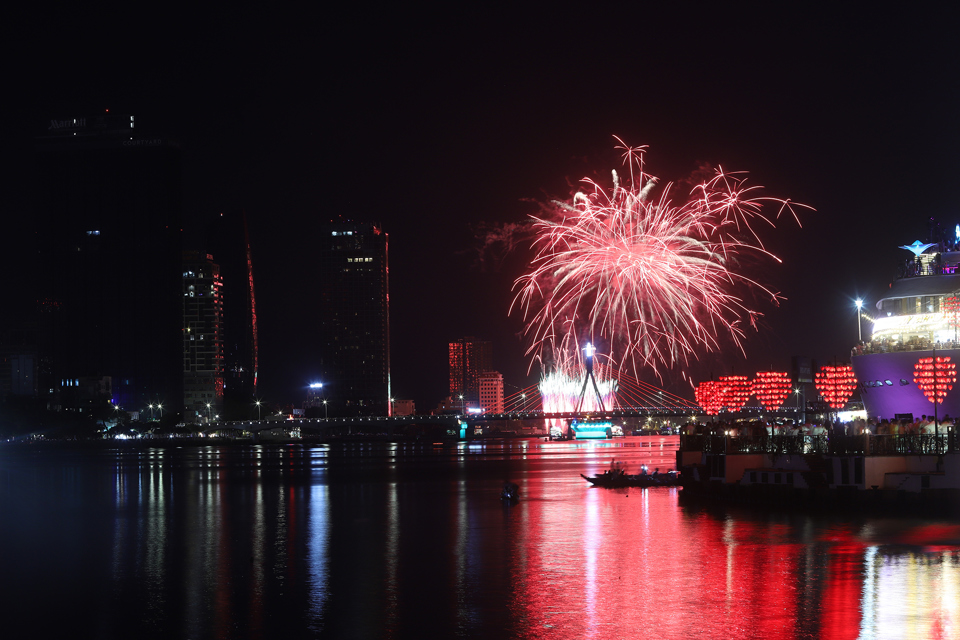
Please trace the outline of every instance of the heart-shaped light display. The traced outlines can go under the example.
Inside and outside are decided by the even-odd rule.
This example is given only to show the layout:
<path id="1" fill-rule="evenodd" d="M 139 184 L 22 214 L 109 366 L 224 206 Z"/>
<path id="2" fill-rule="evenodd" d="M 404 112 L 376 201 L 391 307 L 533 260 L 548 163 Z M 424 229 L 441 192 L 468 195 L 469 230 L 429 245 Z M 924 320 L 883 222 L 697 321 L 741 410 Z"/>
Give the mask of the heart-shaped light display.
<path id="1" fill-rule="evenodd" d="M 820 372 L 816 372 L 815 385 L 818 392 L 829 406 L 834 409 L 839 409 L 843 408 L 858 384 L 851 365 L 828 365 L 821 368 Z"/>
<path id="2" fill-rule="evenodd" d="M 956 365 L 949 356 L 931 357 L 920 358 L 915 365 L 914 382 L 930 402 L 939 404 L 943 402 L 948 392 L 952 390 L 957 378 L 956 373 Z"/>
<path id="3" fill-rule="evenodd" d="M 783 372 L 766 371 L 768 372 L 757 372 L 752 384 L 752 393 L 766 409 L 773 410 L 782 406 L 789 394 L 792 384 L 788 374 Z"/>
<path id="4" fill-rule="evenodd" d="M 722 399 L 722 390 L 723 386 L 719 381 L 702 381 L 695 389 L 695 395 L 697 403 L 701 406 L 708 415 L 716 415 L 724 405 Z"/>
<path id="5" fill-rule="evenodd" d="M 730 375 L 720 377 L 719 381 L 722 387 L 722 405 L 732 411 L 739 411 L 746 403 L 751 393 L 751 385 L 747 376 Z"/>

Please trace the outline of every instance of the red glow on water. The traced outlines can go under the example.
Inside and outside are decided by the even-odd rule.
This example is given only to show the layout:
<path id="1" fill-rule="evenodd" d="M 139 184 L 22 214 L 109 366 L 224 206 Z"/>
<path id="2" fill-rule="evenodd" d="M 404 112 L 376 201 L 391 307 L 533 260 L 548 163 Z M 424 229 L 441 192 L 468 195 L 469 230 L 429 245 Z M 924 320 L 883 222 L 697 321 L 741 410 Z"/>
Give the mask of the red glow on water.
<path id="1" fill-rule="evenodd" d="M 821 609 L 821 637 L 836 640 L 857 639 L 860 635 L 861 611 L 860 604 L 864 573 L 864 545 L 856 543 L 845 543 L 831 546 L 829 550 L 828 573 L 825 581 Z"/>
<path id="2" fill-rule="evenodd" d="M 626 437 L 615 442 L 583 444 L 519 440 L 501 445 L 471 445 L 437 450 L 419 446 L 380 450 L 382 459 L 369 447 L 311 450 L 306 447 L 176 450 L 161 457 L 119 456 L 110 497 L 120 515 L 103 536 L 116 557 L 111 582 L 126 611 L 166 630 L 167 637 L 271 637 L 292 637 L 307 615 L 321 637 L 500 637 L 569 640 L 587 638 L 720 638 L 724 640 L 839 638 L 955 638 L 960 627 L 960 524 L 952 522 L 810 516 L 686 502 L 677 488 L 607 490 L 591 487 L 578 474 L 593 475 L 617 461 L 634 473 L 641 466 L 669 468 L 679 437 Z M 499 501 L 500 468 L 521 486 L 521 502 L 508 506 Z M 20 510 L 35 536 L 46 514 Z M 32 553 L 28 564 L 32 570 L 43 554 Z"/>
<path id="3" fill-rule="evenodd" d="M 525 519 L 534 527 L 535 539 L 551 542 L 532 544 L 516 551 L 517 575 L 538 577 L 536 581 L 525 581 L 518 596 L 523 619 L 529 621 L 523 637 L 582 638 L 620 637 L 628 630 L 647 637 L 795 638 L 799 603 L 795 585 L 803 545 L 789 542 L 787 528 L 746 523 L 730 524 L 704 516 L 696 517 L 697 538 L 689 538 L 690 519 L 676 504 L 678 489 L 615 491 L 589 489 L 584 503 L 573 509 L 559 509 L 549 503 L 525 503 Z M 681 570 L 674 562 L 683 557 L 685 568 Z M 618 527 L 609 529 L 611 514 Z"/>

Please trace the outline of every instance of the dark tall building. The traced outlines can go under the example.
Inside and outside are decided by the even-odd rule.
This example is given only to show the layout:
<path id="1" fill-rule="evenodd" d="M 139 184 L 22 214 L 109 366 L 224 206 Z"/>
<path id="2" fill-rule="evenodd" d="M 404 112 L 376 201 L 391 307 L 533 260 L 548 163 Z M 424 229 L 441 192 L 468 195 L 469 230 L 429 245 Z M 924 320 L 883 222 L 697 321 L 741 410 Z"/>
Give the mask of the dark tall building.
<path id="1" fill-rule="evenodd" d="M 257 394 L 259 367 L 259 346 L 252 256 L 246 215 L 242 212 L 219 213 L 207 230 L 205 249 L 219 266 L 223 309 L 221 327 L 223 350 L 223 418 L 228 419 L 249 419 Z"/>
<path id="2" fill-rule="evenodd" d="M 159 135 L 141 135 L 133 116 L 106 113 L 98 116 L 50 120 L 45 135 L 37 139 L 35 158 L 34 218 L 37 224 L 38 379 L 40 394 L 52 406 L 75 410 L 83 407 L 70 400 L 69 388 L 90 386 L 126 409 L 137 410 L 157 401 L 174 410 L 182 402 L 181 183 L 181 154 L 178 145 Z M 97 381 L 86 386 L 80 380 Z"/>
<path id="3" fill-rule="evenodd" d="M 480 384 L 481 374 L 492 370 L 492 342 L 480 340 L 473 337 L 467 337 L 449 343 L 448 359 L 449 369 L 449 387 L 451 399 L 456 402 L 463 394 L 463 405 L 476 407 L 480 406 Z"/>
<path id="4" fill-rule="evenodd" d="M 330 415 L 388 415 L 390 410 L 390 354 L 389 334 L 388 237 L 377 225 L 354 223 L 332 223 L 322 228 L 319 246 L 320 277 L 319 284 L 320 345 L 318 363 Z"/>

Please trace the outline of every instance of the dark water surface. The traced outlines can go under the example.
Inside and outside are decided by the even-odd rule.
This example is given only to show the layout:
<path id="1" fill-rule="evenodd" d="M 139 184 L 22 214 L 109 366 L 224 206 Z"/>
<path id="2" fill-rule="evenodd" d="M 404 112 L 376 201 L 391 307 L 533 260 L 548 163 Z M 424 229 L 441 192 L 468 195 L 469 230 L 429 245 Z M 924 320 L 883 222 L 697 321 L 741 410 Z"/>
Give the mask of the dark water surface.
<path id="1" fill-rule="evenodd" d="M 578 476 L 602 471 L 615 458 L 634 471 L 641 465 L 672 469 L 677 437 L 630 438 L 599 443 L 549 443 L 533 439 L 433 445 L 350 444 L 323 446 L 248 446 L 94 450 L 0 448 L 0 606 L 9 638 L 598 638 L 960 638 L 960 526 L 958 522 L 821 517 L 691 506 L 681 502 L 676 488 L 606 490 L 592 488 Z M 505 478 L 520 484 L 522 500 L 515 506 L 502 506 L 497 495 Z"/>

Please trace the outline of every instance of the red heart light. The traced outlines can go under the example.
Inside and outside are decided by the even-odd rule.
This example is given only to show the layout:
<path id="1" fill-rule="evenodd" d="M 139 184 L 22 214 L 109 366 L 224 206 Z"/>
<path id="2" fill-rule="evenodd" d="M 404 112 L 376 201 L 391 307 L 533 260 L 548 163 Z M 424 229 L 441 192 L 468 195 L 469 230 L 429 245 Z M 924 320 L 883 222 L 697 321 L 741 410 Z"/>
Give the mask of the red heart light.
<path id="1" fill-rule="evenodd" d="M 829 406 L 834 409 L 840 409 L 844 407 L 857 385 L 857 380 L 850 365 L 840 365 L 832 366 L 828 365 L 821 368 L 821 371 L 816 373 L 815 385 L 817 390 Z"/>
<path id="2" fill-rule="evenodd" d="M 915 366 L 914 382 L 930 402 L 941 403 L 945 400 L 947 393 L 951 391 L 956 380 L 956 363 L 952 362 L 950 356 L 930 357 L 920 358 Z"/>

